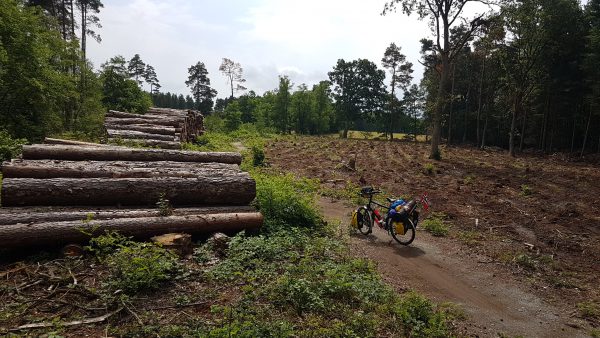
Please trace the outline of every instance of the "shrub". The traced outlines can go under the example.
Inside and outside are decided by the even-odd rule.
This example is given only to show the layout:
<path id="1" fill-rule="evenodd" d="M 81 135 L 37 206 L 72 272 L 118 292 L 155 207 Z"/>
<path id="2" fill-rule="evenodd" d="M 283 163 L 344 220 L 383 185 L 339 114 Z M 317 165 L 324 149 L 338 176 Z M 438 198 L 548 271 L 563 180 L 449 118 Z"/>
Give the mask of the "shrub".
<path id="1" fill-rule="evenodd" d="M 257 195 L 256 196 L 256 205 L 265 217 L 263 229 L 266 232 L 272 232 L 276 230 L 285 229 L 296 227 L 317 228 L 322 224 L 321 216 L 314 203 L 314 193 L 316 190 L 316 182 L 308 180 L 297 180 L 291 175 L 282 175 L 280 176 L 255 173 Z"/>
<path id="2" fill-rule="evenodd" d="M 142 290 L 152 290 L 158 288 L 160 283 L 173 277 L 179 265 L 177 256 L 167 250 L 150 243 L 141 243 L 133 241 L 129 238 L 116 232 L 107 232 L 109 233 L 91 239 L 90 244 L 86 249 L 96 255 L 100 261 L 106 263 L 112 273 L 106 285 L 112 289 L 119 289 L 129 294 L 134 294 Z"/>
<path id="3" fill-rule="evenodd" d="M 241 112 L 235 111 L 233 112 L 227 112 L 224 118 L 224 126 L 226 131 L 234 131 L 238 129 L 242 123 L 241 116 Z"/>
<path id="4" fill-rule="evenodd" d="M 10 134 L 6 131 L 0 130 L 0 162 L 8 160 L 17 156 L 21 153 L 22 149 L 22 145 L 28 141 L 24 139 L 18 139 L 12 138 Z"/>
<path id="5" fill-rule="evenodd" d="M 143 290 L 153 290 L 158 288 L 162 282 L 166 281 L 173 277 L 179 265 L 177 256 L 167 250 L 150 243 L 140 243 L 132 242 L 128 245 L 122 247 L 114 253 L 107 257 L 106 262 L 111 272 L 111 276 L 107 284 L 114 289 L 120 289 L 129 294 L 134 294 Z"/>
<path id="6" fill-rule="evenodd" d="M 445 215 L 441 213 L 433 213 L 429 218 L 425 219 L 422 223 L 422 227 L 433 235 L 439 237 L 443 237 L 447 235 L 449 231 L 449 226 L 444 222 Z"/>
<path id="7" fill-rule="evenodd" d="M 252 145 L 252 150 L 253 166 L 257 167 L 258 166 L 262 166 L 264 165 L 265 155 L 264 151 L 262 147 L 258 145 L 254 145 L 253 147 Z"/>
<path id="8" fill-rule="evenodd" d="M 435 167 L 432 163 L 427 163 L 423 165 L 423 166 L 425 173 L 430 175 L 434 173 Z"/>

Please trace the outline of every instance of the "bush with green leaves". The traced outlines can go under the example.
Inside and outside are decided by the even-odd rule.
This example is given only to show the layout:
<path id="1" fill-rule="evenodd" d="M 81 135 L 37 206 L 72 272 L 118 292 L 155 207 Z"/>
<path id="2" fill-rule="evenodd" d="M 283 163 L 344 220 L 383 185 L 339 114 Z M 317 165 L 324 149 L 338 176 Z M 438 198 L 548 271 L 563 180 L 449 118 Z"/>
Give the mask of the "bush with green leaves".
<path id="1" fill-rule="evenodd" d="M 265 218 L 263 229 L 264 232 L 272 232 L 281 229 L 287 229 L 295 227 L 317 228 L 323 223 L 320 214 L 315 206 L 314 195 L 318 184 L 314 181 L 306 179 L 297 179 L 291 175 L 273 175 L 262 173 L 254 173 L 254 177 L 256 181 L 256 204 L 259 209 Z"/>
<path id="2" fill-rule="evenodd" d="M 111 275 L 107 282 L 107 286 L 113 290 L 122 290 L 128 294 L 134 294 L 143 291 L 148 291 L 156 289 L 164 282 L 174 277 L 179 269 L 178 257 L 171 252 L 152 243 L 136 242 L 116 232 L 110 232 L 104 235 L 92 238 L 87 249 L 95 254 L 109 268 Z"/>
<path id="3" fill-rule="evenodd" d="M 12 138 L 10 134 L 4 130 L 0 130 L 0 162 L 9 160 L 16 157 L 21 153 L 22 149 L 22 145 L 28 141 L 24 139 Z"/>

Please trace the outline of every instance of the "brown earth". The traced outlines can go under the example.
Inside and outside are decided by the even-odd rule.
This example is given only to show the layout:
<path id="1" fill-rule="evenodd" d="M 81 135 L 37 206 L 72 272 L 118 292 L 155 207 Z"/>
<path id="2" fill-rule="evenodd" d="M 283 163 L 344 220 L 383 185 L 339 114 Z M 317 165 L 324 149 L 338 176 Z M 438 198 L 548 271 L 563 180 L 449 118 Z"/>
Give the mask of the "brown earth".
<path id="1" fill-rule="evenodd" d="M 462 304 L 469 317 L 466 330 L 473 335 L 490 336 L 502 333 L 535 337 L 585 336 L 589 328 L 600 326 L 597 318 L 581 318 L 577 306 L 581 301 L 600 301 L 600 287 L 597 282 L 600 271 L 600 170 L 592 164 L 569 162 L 558 156 L 526 156 L 514 159 L 499 151 L 452 147 L 443 149 L 443 161 L 427 160 L 427 145 L 380 141 L 342 140 L 330 137 L 299 137 L 275 141 L 267 146 L 267 158 L 273 167 L 307 177 L 320 179 L 326 187 L 340 190 L 348 187 L 345 182 L 351 182 L 355 185 L 372 185 L 382 188 L 390 195 L 418 195 L 425 191 L 429 194 L 434 212 L 443 212 L 451 228 L 449 237 L 436 238 L 419 231 L 415 242 L 409 247 L 400 247 L 384 232 L 378 229 L 369 237 L 353 237 L 354 252 L 377 261 L 383 277 L 398 289 L 416 289 L 440 301 L 452 301 Z M 346 220 L 352 207 L 322 199 L 321 204 L 329 218 Z M 356 153 L 356 171 L 347 170 L 344 165 Z M 429 162 L 432 166 L 429 172 L 425 167 Z"/>

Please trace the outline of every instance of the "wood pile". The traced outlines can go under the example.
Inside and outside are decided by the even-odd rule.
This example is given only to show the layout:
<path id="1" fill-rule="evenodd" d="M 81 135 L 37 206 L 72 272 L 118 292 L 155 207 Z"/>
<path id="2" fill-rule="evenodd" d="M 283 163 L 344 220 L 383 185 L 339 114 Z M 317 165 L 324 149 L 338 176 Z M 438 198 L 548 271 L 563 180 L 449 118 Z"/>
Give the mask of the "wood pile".
<path id="1" fill-rule="evenodd" d="M 125 141 L 129 141 L 138 144 L 166 149 L 181 149 L 181 142 L 192 142 L 204 132 L 203 119 L 203 115 L 197 111 L 191 110 L 183 110 L 163 108 L 151 108 L 144 114 L 136 114 L 111 110 L 106 115 L 104 127 L 105 125 L 107 141 L 119 143 Z"/>
<path id="2" fill-rule="evenodd" d="M 109 230 L 117 230 L 123 234 L 140 238 L 146 238 L 167 233 L 193 233 L 234 232 L 246 229 L 255 229 L 262 225 L 262 215 L 249 206 L 256 194 L 255 182 L 249 174 L 240 170 L 241 154 L 235 153 L 201 152 L 161 149 L 142 149 L 51 139 L 52 144 L 24 146 L 22 158 L 4 162 L 1 167 L 3 176 L 0 215 L 0 248 L 85 242 L 89 237 L 89 232 L 96 234 Z"/>

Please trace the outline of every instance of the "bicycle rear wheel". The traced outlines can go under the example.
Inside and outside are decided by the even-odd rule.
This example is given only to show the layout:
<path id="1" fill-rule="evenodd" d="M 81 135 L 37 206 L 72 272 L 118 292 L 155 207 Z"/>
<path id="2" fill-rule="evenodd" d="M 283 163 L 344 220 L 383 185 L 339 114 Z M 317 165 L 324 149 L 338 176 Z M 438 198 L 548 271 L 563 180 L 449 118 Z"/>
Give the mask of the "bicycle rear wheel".
<path id="1" fill-rule="evenodd" d="M 357 227 L 360 233 L 366 235 L 371 233 L 371 231 L 373 224 L 373 219 L 371 213 L 366 207 L 362 206 L 357 209 Z"/>
<path id="2" fill-rule="evenodd" d="M 412 220 L 408 219 L 402 224 L 401 222 L 398 226 L 404 229 L 397 229 L 391 220 L 388 220 L 388 228 L 390 233 L 395 240 L 399 243 L 403 245 L 408 245 L 412 243 L 415 237 L 416 233 L 414 225 Z M 403 232 L 396 230 L 404 230 Z"/>

